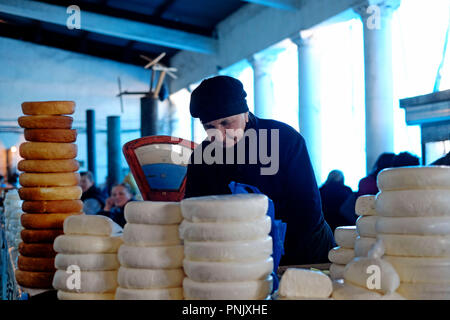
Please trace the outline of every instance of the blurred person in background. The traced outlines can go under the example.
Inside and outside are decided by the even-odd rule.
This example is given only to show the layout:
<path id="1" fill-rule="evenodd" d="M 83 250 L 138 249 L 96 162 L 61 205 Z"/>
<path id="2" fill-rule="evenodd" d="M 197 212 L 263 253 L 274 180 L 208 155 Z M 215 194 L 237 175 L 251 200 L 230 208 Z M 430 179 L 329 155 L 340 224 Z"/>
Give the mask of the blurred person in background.
<path id="1" fill-rule="evenodd" d="M 106 200 L 105 205 L 102 211 L 97 214 L 106 216 L 110 218 L 119 225 L 123 228 L 126 223 L 124 216 L 124 208 L 127 203 L 134 200 L 134 196 L 131 187 L 125 183 L 113 185 L 111 192 L 111 196 Z"/>
<path id="2" fill-rule="evenodd" d="M 393 158 L 392 163 L 392 167 L 396 167 L 413 166 L 418 166 L 420 165 L 420 161 L 418 157 L 408 152 L 401 152 Z"/>
<path id="3" fill-rule="evenodd" d="M 382 153 L 376 161 L 371 173 L 367 176 L 359 181 L 356 197 L 363 195 L 374 195 L 378 193 L 378 189 L 376 181 L 377 176 L 380 171 L 386 168 L 392 167 L 392 163 L 395 156 L 395 153 Z"/>
<path id="4" fill-rule="evenodd" d="M 82 189 L 82 194 L 81 199 L 83 202 L 83 210 L 85 214 L 90 215 L 95 215 L 104 208 L 106 198 L 99 188 L 95 184 L 92 173 L 89 171 L 80 172 L 80 186 Z"/>

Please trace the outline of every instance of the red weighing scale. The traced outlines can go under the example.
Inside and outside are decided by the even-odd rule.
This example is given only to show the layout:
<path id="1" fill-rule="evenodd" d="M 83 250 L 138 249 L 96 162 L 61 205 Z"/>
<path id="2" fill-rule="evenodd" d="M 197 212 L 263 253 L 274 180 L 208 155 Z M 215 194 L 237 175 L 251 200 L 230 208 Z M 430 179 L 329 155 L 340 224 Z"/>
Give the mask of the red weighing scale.
<path id="1" fill-rule="evenodd" d="M 192 152 L 198 144 L 191 141 L 171 136 L 147 136 L 127 142 L 123 147 L 123 153 L 139 189 L 144 200 L 149 201 L 181 201 L 184 196 L 186 182 L 187 166 Z"/>

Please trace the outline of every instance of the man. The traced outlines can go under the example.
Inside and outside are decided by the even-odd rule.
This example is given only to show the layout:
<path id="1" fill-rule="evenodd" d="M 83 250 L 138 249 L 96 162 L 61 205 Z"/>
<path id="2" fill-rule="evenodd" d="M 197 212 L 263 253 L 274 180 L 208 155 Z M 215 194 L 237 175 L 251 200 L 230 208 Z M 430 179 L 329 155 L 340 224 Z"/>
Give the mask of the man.
<path id="1" fill-rule="evenodd" d="M 319 191 L 303 137 L 291 127 L 278 121 L 259 119 L 249 112 L 245 97 L 246 95 L 241 82 L 233 78 L 225 76 L 218 76 L 203 81 L 192 93 L 190 104 L 191 115 L 195 118 L 199 117 L 209 137 L 193 151 L 188 167 L 185 197 L 189 197 L 230 193 L 228 186 L 231 181 L 252 185 L 268 196 L 274 202 L 275 217 L 287 223 L 287 229 L 285 243 L 285 252 L 280 265 L 296 265 L 328 262 L 328 252 L 335 244 L 332 231 L 325 221 L 321 209 L 321 203 Z"/>
<path id="2" fill-rule="evenodd" d="M 82 189 L 82 194 L 81 199 L 83 202 L 83 210 L 85 214 L 91 215 L 95 215 L 103 209 L 105 205 L 105 198 L 100 189 L 95 186 L 95 182 L 92 174 L 90 171 L 80 172 L 80 186 Z"/>

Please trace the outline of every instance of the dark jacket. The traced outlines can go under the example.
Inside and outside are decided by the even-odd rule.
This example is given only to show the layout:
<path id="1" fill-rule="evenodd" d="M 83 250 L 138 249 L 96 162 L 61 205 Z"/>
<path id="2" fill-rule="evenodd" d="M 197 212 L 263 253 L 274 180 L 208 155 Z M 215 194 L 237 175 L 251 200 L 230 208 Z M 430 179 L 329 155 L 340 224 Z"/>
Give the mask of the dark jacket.
<path id="1" fill-rule="evenodd" d="M 110 218 L 119 225 L 123 228 L 125 226 L 126 222 L 124 215 L 124 208 L 125 206 L 121 207 L 112 207 L 110 211 L 102 211 L 98 213 L 98 215 L 102 215 Z"/>
<path id="2" fill-rule="evenodd" d="M 285 254 L 282 258 L 280 265 L 308 264 L 328 262 L 328 252 L 335 244 L 331 229 L 325 221 L 322 213 L 320 195 L 303 137 L 293 128 L 281 122 L 270 120 L 260 119 L 249 113 L 249 121 L 246 127 L 246 132 L 250 129 L 268 129 L 267 140 L 267 149 L 269 153 L 273 144 L 269 129 L 279 129 L 279 169 L 277 173 L 272 175 L 262 175 L 260 171 L 262 167 L 270 167 L 270 164 L 266 165 L 262 164 L 259 157 L 256 164 L 248 164 L 250 147 L 246 143 L 246 164 L 219 164 L 193 163 L 196 153 L 200 152 L 211 143 L 205 140 L 191 155 L 191 162 L 188 166 L 185 198 L 197 196 L 225 194 L 231 193 L 228 186 L 231 181 L 252 185 L 273 200 L 275 209 L 275 218 L 287 223 L 285 246 Z M 242 143 L 243 139 L 234 146 L 236 161 L 237 149 L 238 144 Z M 258 137 L 257 155 L 260 151 L 259 144 L 262 140 Z"/>
<path id="3" fill-rule="evenodd" d="M 352 189 L 345 185 L 341 183 L 330 182 L 330 183 L 325 184 L 319 189 L 321 194 L 322 208 L 326 222 L 328 223 L 333 232 L 338 226 L 346 226 L 355 225 L 357 217 L 355 213 L 346 213 L 341 211 L 341 208 L 344 203 L 353 193 Z"/>
<path id="4" fill-rule="evenodd" d="M 93 185 L 86 191 L 82 193 L 81 200 L 83 201 L 84 205 L 84 209 L 86 214 L 95 214 L 98 212 L 97 209 L 101 211 L 104 207 L 106 198 L 99 188 Z M 90 210 L 92 210 L 92 212 L 86 212 Z M 92 204 L 91 201 L 95 201 Z"/>

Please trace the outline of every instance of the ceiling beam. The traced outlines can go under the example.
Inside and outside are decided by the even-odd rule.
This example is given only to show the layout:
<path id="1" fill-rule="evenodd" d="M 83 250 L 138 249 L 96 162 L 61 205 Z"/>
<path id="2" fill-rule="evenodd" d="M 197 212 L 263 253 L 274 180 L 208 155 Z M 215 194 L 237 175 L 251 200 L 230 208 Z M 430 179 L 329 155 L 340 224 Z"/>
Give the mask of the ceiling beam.
<path id="1" fill-rule="evenodd" d="M 278 9 L 287 10 L 296 10 L 300 8 L 299 1 L 297 0 L 242 0 L 242 1 L 251 3 L 265 6 Z"/>
<path id="2" fill-rule="evenodd" d="M 84 11 L 81 6 L 81 30 L 146 43 L 205 54 L 214 54 L 216 51 L 216 40 L 212 38 L 159 26 L 113 17 L 91 12 Z M 69 16 L 66 12 L 67 8 L 35 1 L 23 0 L 2 0 L 0 3 L 0 12 L 45 22 L 66 26 L 66 22 Z"/>

